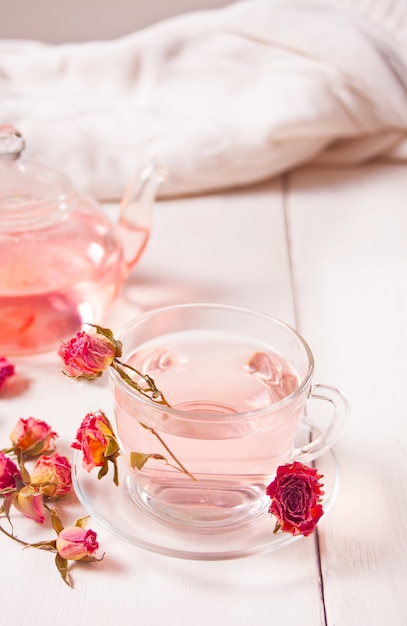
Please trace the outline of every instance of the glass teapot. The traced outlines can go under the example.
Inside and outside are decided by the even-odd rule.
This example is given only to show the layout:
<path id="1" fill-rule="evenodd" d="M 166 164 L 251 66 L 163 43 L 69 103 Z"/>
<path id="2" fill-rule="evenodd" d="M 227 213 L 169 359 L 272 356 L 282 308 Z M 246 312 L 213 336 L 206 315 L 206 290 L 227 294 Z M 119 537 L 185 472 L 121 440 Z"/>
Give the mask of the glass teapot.
<path id="1" fill-rule="evenodd" d="M 52 350 L 63 340 L 73 335 L 83 322 L 98 323 L 107 305 L 116 297 L 130 270 L 138 260 L 148 240 L 151 222 L 152 208 L 157 188 L 164 173 L 155 163 L 147 165 L 129 186 L 122 200 L 118 223 L 113 225 L 94 200 L 76 191 L 65 176 L 43 165 L 19 157 L 25 146 L 22 135 L 12 126 L 0 125 L 0 355 L 18 355 Z"/>

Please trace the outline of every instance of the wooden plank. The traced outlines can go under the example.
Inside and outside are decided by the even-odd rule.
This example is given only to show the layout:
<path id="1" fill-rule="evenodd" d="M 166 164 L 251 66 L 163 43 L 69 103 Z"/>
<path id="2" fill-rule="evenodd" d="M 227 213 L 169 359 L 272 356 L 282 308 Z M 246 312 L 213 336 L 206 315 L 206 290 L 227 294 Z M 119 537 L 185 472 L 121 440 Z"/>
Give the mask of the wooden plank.
<path id="1" fill-rule="evenodd" d="M 407 347 L 407 168 L 403 166 L 370 165 L 360 169 L 328 170 L 303 169 L 288 177 L 286 204 L 297 304 L 299 329 L 309 342 L 316 358 L 316 379 L 339 386 L 350 399 L 351 417 L 345 433 L 336 449 L 341 472 L 341 486 L 335 506 L 320 530 L 322 566 L 328 624 L 405 624 L 407 617 L 407 597 L 405 593 L 405 578 L 407 558 L 407 453 L 406 351 Z"/>

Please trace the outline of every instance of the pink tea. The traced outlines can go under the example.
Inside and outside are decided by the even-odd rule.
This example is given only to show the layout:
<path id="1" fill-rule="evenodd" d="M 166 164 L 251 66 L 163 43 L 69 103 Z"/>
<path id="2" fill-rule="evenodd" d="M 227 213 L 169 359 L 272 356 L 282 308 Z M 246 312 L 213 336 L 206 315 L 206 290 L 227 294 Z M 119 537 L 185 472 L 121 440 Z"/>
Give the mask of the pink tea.
<path id="1" fill-rule="evenodd" d="M 22 236 L 22 241 L 8 245 L 4 244 L 0 249 L 0 352 L 4 354 L 24 354 L 50 350 L 58 346 L 60 340 L 72 336 L 80 327 L 83 321 L 93 323 L 101 314 L 105 305 L 112 300 L 117 290 L 117 265 L 121 260 L 119 252 L 112 258 L 110 264 L 98 269 L 97 260 L 89 257 L 88 250 L 82 249 L 72 241 L 59 240 L 57 245 L 48 244 L 41 248 L 40 243 L 25 243 Z M 103 250 L 98 256 L 103 259 Z"/>
<path id="2" fill-rule="evenodd" d="M 223 526 L 240 525 L 262 511 L 267 504 L 265 488 L 272 478 L 278 465 L 289 460 L 304 400 L 300 397 L 290 404 L 278 404 L 298 388 L 299 376 L 290 364 L 279 354 L 243 335 L 212 330 L 192 330 L 168 334 L 141 346 L 128 362 L 140 371 L 151 376 L 177 415 L 165 411 L 165 407 L 151 407 L 128 394 L 120 386 L 115 386 L 115 410 L 118 435 L 125 455 L 135 452 L 164 456 L 168 462 L 150 457 L 141 470 L 134 469 L 130 479 L 131 491 L 135 500 L 155 515 L 169 522 L 180 521 L 185 525 L 218 529 Z M 193 476 L 196 481 L 180 471 L 153 433 L 139 425 L 138 421 L 155 429 L 168 447 Z"/>

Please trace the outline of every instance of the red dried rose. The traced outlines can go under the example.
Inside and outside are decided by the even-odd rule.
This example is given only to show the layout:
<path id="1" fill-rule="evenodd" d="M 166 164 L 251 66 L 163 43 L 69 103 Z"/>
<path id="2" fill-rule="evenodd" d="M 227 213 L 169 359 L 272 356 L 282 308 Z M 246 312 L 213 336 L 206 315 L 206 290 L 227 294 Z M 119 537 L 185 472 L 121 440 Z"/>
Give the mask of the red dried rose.
<path id="1" fill-rule="evenodd" d="M 15 370 L 14 365 L 7 360 L 8 359 L 0 355 L 0 388 L 1 388 L 8 378 L 15 374 Z"/>
<path id="2" fill-rule="evenodd" d="M 323 494 L 322 485 L 319 479 L 323 477 L 318 473 L 316 469 L 305 465 L 299 462 L 295 462 L 279 466 L 274 481 L 268 485 L 266 492 L 272 501 L 268 511 L 278 519 L 274 531 L 281 530 L 290 534 L 308 536 L 314 531 L 317 524 L 323 513 L 321 498 Z"/>
<path id="3" fill-rule="evenodd" d="M 14 462 L 10 458 L 5 455 L 3 451 L 0 451 L 0 494 L 4 491 L 12 490 L 16 488 L 16 478 L 21 479 L 20 471 Z"/>

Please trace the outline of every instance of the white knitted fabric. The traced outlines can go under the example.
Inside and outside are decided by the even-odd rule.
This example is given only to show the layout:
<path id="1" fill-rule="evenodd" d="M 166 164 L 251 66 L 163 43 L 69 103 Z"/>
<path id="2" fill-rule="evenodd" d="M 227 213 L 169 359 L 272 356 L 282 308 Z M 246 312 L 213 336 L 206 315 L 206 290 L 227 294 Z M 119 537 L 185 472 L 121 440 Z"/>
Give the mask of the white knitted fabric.
<path id="1" fill-rule="evenodd" d="M 312 160 L 327 163 L 358 163 L 377 158 L 407 159 L 407 6 L 404 2 L 324 0 L 320 3 L 303 0 L 242 0 L 222 9 L 186 14 L 116 40 L 57 45 L 31 41 L 0 40 L 0 122 L 13 124 L 25 135 L 28 156 L 65 172 L 77 187 L 101 199 L 118 199 L 139 166 L 153 155 L 166 166 L 170 174 L 160 190 L 163 197 L 199 193 L 249 184 L 275 175 Z"/>

